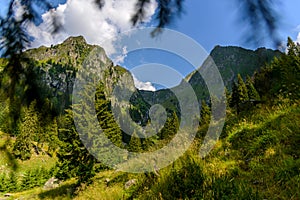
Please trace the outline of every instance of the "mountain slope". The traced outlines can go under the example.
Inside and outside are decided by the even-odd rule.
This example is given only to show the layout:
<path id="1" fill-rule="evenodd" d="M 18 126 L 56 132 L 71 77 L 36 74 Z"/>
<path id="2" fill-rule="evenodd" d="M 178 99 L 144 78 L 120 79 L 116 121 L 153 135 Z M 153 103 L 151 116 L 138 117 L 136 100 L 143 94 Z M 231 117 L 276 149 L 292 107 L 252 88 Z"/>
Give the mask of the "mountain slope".
<path id="1" fill-rule="evenodd" d="M 208 156 L 199 159 L 199 148 L 202 143 L 202 132 L 204 133 L 208 124 L 200 125 L 197 136 L 187 152 L 171 165 L 151 173 L 133 174 L 103 169 L 92 179 L 93 183 L 89 185 L 82 184 L 82 188 L 74 193 L 75 183 L 74 179 L 61 183 L 58 188 L 50 190 L 43 190 L 39 188 L 27 190 L 36 186 L 40 186 L 45 183 L 29 186 L 29 181 L 42 180 L 39 171 L 30 179 L 30 173 L 0 176 L 0 192 L 8 192 L 27 191 L 13 194 L 11 198 L 30 199 L 69 199 L 73 198 L 82 199 L 186 199 L 299 199 L 300 168 L 299 151 L 298 145 L 300 141 L 299 76 L 299 51 L 295 51 L 294 55 L 286 55 L 274 60 L 270 65 L 262 69 L 254 78 L 255 85 L 264 96 L 270 99 L 276 99 L 271 102 L 263 101 L 258 105 L 252 105 L 250 110 L 236 114 L 235 108 L 227 108 L 226 122 L 221 136 Z M 81 61 L 75 68 L 78 59 L 87 60 L 89 52 L 84 55 L 77 51 L 76 39 L 79 39 L 79 47 L 83 41 L 79 38 L 71 38 L 63 44 L 49 48 L 42 48 L 28 51 L 33 57 L 27 65 L 37 65 L 41 78 L 39 83 L 46 82 L 45 87 L 52 89 L 49 93 L 52 101 L 64 92 L 69 96 L 71 91 L 65 89 L 63 84 L 70 79 L 69 87 L 73 86 L 74 80 L 83 66 Z M 100 57 L 88 63 L 98 69 L 106 96 L 110 97 L 114 90 L 114 86 L 123 79 L 123 83 L 119 85 L 120 99 L 111 98 L 100 105 L 105 105 L 105 111 L 111 112 L 108 108 L 114 103 L 126 107 L 122 93 L 132 81 L 130 74 L 122 67 L 113 65 L 101 47 L 97 47 Z M 184 88 L 177 87 L 154 92 L 135 90 L 131 98 L 132 118 L 138 123 L 142 124 L 144 119 L 143 113 L 147 113 L 150 104 L 145 102 L 141 95 L 145 93 L 150 103 L 162 103 L 167 110 L 173 109 L 177 111 L 178 103 L 171 90 L 184 92 Z M 226 48 L 218 50 L 222 53 L 216 55 L 217 61 L 222 63 L 221 68 L 230 69 L 230 63 L 239 63 L 239 67 L 230 70 L 241 70 L 244 76 L 252 71 L 256 65 L 268 59 L 272 51 L 266 50 L 249 51 L 234 47 L 230 47 L 232 52 L 236 50 L 240 52 L 233 55 L 222 52 Z M 193 73 L 187 79 L 199 91 L 198 95 L 206 96 L 203 87 L 204 82 Z M 47 53 L 56 48 L 65 56 L 68 51 L 72 56 L 61 60 L 62 57 L 48 57 Z M 6 150 L 5 135 L 0 132 L 0 153 Z M 0 160 L 1 168 L 4 172 L 10 167 L 4 159 Z M 67 153 L 65 161 L 69 162 L 77 154 Z M 101 111 L 102 123 L 107 125 L 107 116 Z M 243 60 L 241 55 L 255 54 L 260 54 Z M 136 182 L 128 189 L 124 189 L 129 181 Z M 244 69 L 243 63 L 248 65 L 253 62 L 252 67 Z M 49 177 L 53 175 L 53 170 L 44 173 Z M 48 129 L 37 136 L 50 134 Z M 79 162 L 85 165 L 86 161 L 73 162 L 77 167 Z M 71 163 L 66 169 L 69 174 Z M 64 78 L 68 73 L 72 75 L 68 78 Z M 228 74 L 228 84 L 232 80 Z M 85 126 L 87 130 L 91 131 L 90 126 Z M 40 166 L 29 166 L 36 169 Z M 52 164 L 46 159 L 47 165 Z M 265 82 L 270 83 L 267 88 Z M 75 43 L 75 49 L 71 45 Z M 224 64 L 228 58 L 228 64 Z M 111 133 L 116 134 L 115 129 Z M 159 144 L 157 140 L 152 142 Z M 36 155 L 37 159 L 42 155 Z M 18 182 L 16 178 L 21 178 Z M 46 118 L 37 118 L 43 120 Z"/>
<path id="2" fill-rule="evenodd" d="M 216 46 L 210 54 L 211 59 L 213 60 L 215 64 L 218 68 L 223 79 L 225 86 L 230 87 L 231 82 L 236 78 L 239 73 L 244 79 L 247 75 L 252 76 L 255 71 L 259 69 L 266 64 L 271 62 L 275 57 L 279 57 L 282 53 L 276 49 L 276 51 L 269 49 L 263 48 L 259 48 L 255 51 L 246 49 L 239 47 L 230 46 L 226 47 Z M 196 86 L 199 82 L 199 76 L 194 73 L 187 76 L 187 79 L 191 85 Z M 203 65 L 206 65 L 207 61 L 205 61 Z"/>
<path id="3" fill-rule="evenodd" d="M 257 71 L 267 63 L 270 63 L 274 57 L 278 57 L 282 54 L 280 51 L 276 51 L 269 49 L 264 48 L 260 48 L 254 51 L 245 49 L 244 48 L 231 46 L 227 47 L 216 46 L 212 51 L 209 58 L 205 61 L 201 67 L 210 65 L 211 60 L 213 60 L 219 71 L 223 79 L 225 86 L 230 90 L 232 81 L 236 79 L 237 75 L 240 74 L 244 79 L 248 76 L 252 76 L 256 70 Z M 153 92 L 149 91 L 141 91 L 142 95 L 145 100 L 151 104 L 159 103 L 167 107 L 172 110 L 176 110 L 178 106 L 177 98 L 170 89 L 164 89 Z M 209 93 L 204 80 L 196 69 L 195 71 L 188 75 L 185 79 L 193 88 L 198 98 L 199 102 L 201 102 L 201 99 L 209 99 Z M 178 86 L 173 88 L 175 91 Z"/>

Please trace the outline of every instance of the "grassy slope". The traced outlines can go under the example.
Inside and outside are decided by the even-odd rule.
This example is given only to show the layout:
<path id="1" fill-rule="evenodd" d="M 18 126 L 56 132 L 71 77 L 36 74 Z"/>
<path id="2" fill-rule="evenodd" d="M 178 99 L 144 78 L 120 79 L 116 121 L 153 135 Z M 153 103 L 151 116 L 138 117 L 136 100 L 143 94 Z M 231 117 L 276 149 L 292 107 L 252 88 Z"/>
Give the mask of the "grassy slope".
<path id="1" fill-rule="evenodd" d="M 62 184 L 60 188 L 48 191 L 45 191 L 39 188 L 21 193 L 15 194 L 14 197 L 23 197 L 23 199 L 69 199 L 74 198 L 79 200 L 84 199 L 120 199 L 132 196 L 139 199 L 169 199 L 173 188 L 177 188 L 186 184 L 192 184 L 188 181 L 195 179 L 203 180 L 201 187 L 197 185 L 188 188 L 187 192 L 191 192 L 206 199 L 216 198 L 229 199 L 300 199 L 300 151 L 299 147 L 300 139 L 300 111 L 299 102 L 293 105 L 283 104 L 272 108 L 268 107 L 259 108 L 238 119 L 233 115 L 227 119 L 227 126 L 222 136 L 209 156 L 202 160 L 198 158 L 195 148 L 192 147 L 190 151 L 173 165 L 159 171 L 161 176 L 149 178 L 142 174 L 129 174 L 111 171 L 100 172 L 94 179 L 94 183 L 77 192 L 77 196 L 71 198 L 70 193 L 74 180 Z M 134 178 L 138 180 L 138 184 L 127 191 L 124 188 L 125 182 Z M 182 174 L 183 171 L 185 176 L 177 180 L 176 176 Z M 108 185 L 104 182 L 107 178 L 111 180 Z M 197 173 L 198 166 L 201 171 Z M 191 157 L 194 162 L 189 162 Z"/>
<path id="2" fill-rule="evenodd" d="M 213 163 L 216 161 L 220 163 L 216 170 L 225 163 L 235 163 L 229 167 L 232 169 L 227 171 L 234 180 L 244 182 L 247 188 L 252 188 L 254 191 L 257 190 L 261 198 L 270 199 L 300 199 L 300 192 L 298 188 L 300 188 L 300 151 L 299 147 L 300 137 L 300 112 L 299 103 L 289 106 L 284 103 L 274 108 L 270 108 L 266 107 L 253 111 L 246 117 L 237 121 L 232 120 L 232 124 L 228 125 L 225 138 L 220 141 L 219 147 L 216 147 L 208 159 L 208 163 Z"/>
<path id="3" fill-rule="evenodd" d="M 195 198 L 214 199 L 300 199 L 300 151 L 299 147 L 300 139 L 300 112 L 299 103 L 290 106 L 283 103 L 283 104 L 272 108 L 266 107 L 260 108 L 239 119 L 235 117 L 228 117 L 226 130 L 209 156 L 202 160 L 196 158 L 196 163 L 203 168 L 204 183 L 193 188 L 190 183 L 188 192 L 194 192 L 196 196 L 198 190 L 200 194 Z M 148 198 L 152 199 L 159 198 L 161 194 L 165 199 L 169 199 L 167 195 L 168 191 L 161 188 L 169 184 L 176 188 L 181 184 L 185 184 L 186 179 L 182 179 L 176 184 L 172 178 L 170 182 L 163 181 L 165 177 L 170 177 L 170 173 L 173 169 L 170 166 L 169 169 L 163 169 L 164 173 L 152 187 L 147 195 L 142 195 L 143 198 Z M 191 178 L 201 177 L 201 175 L 189 177 Z M 194 170 L 189 171 L 189 173 L 195 174 Z M 186 158 L 182 158 L 184 164 Z M 187 180 L 189 176 L 185 174 Z M 180 173 L 180 169 L 176 174 Z"/>
<path id="4" fill-rule="evenodd" d="M 12 152 L 11 147 L 14 141 L 14 138 L 12 138 L 8 137 L 5 133 L 1 132 L 0 133 L 0 175 L 5 175 L 3 174 L 9 175 L 12 173 L 17 177 L 18 183 L 25 176 L 27 172 L 31 171 L 31 172 L 42 169 L 49 170 L 54 166 L 56 162 L 56 158 L 54 157 L 50 157 L 46 155 L 38 155 L 34 154 L 30 160 L 22 161 L 14 159 L 12 154 L 10 152 Z M 7 192 L 3 193 L 1 193 L 0 191 L 0 199 Z"/>
<path id="5" fill-rule="evenodd" d="M 13 162 L 16 162 L 16 173 L 20 174 L 20 175 L 26 171 L 27 170 L 31 170 L 42 167 L 46 169 L 50 169 L 55 164 L 56 160 L 56 158 L 52 157 L 52 158 L 46 155 L 38 155 L 34 154 L 30 160 L 23 161 L 17 160 L 12 160 L 8 157 L 10 156 L 8 152 L 11 152 L 11 149 L 8 149 L 14 141 L 14 139 L 12 138 L 7 137 L 6 134 L 0 131 L 0 162 L 1 170 L 0 172 L 8 172 L 12 170 L 13 166 Z"/>

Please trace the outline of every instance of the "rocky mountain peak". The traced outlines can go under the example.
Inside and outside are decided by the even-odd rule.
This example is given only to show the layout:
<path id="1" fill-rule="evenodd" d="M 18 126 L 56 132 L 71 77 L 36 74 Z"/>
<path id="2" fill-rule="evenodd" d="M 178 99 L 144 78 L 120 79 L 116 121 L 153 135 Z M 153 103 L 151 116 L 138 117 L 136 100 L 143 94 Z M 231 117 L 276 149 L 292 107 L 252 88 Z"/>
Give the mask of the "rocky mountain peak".
<path id="1" fill-rule="evenodd" d="M 81 65 L 83 61 L 87 56 L 96 46 L 87 44 L 86 41 L 83 36 L 78 36 L 74 37 L 70 37 L 60 44 L 54 45 L 52 45 L 49 47 L 42 46 L 38 48 L 28 50 L 25 53 L 26 56 L 40 62 L 46 62 L 50 60 L 54 63 L 59 63 L 62 65 L 71 65 L 77 68 Z"/>
<path id="2" fill-rule="evenodd" d="M 87 43 L 84 37 L 82 36 L 72 36 L 68 38 L 62 43 L 69 44 L 73 45 L 77 43 L 78 45 L 78 43 L 81 44 L 87 44 Z"/>

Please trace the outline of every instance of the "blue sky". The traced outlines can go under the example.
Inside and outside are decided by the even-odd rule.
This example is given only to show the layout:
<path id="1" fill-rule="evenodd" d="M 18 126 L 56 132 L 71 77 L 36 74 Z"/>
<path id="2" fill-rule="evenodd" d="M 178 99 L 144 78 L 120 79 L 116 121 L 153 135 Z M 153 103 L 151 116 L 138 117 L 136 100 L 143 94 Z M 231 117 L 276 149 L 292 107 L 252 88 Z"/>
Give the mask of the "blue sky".
<path id="1" fill-rule="evenodd" d="M 261 46 L 264 46 L 268 48 L 274 48 L 273 44 L 270 40 L 260 44 L 260 46 L 254 46 L 252 44 L 245 42 L 245 37 L 247 34 L 244 24 L 241 22 L 240 17 L 239 8 L 234 0 L 229 1 L 215 0 L 206 1 L 186 0 L 184 6 L 185 13 L 171 25 L 168 27 L 185 34 L 193 39 L 203 46 L 206 51 L 210 52 L 216 45 L 227 46 L 231 45 L 236 46 L 240 46 L 251 49 L 255 49 Z M 278 34 L 283 43 L 285 43 L 288 36 L 292 37 L 292 39 L 297 40 L 297 37 L 300 31 L 300 11 L 299 13 L 300 4 L 300 0 L 285 0 L 280 6 L 280 16 Z M 184 60 L 166 55 L 166 53 L 158 52 L 151 53 L 146 55 L 142 53 L 134 52 L 128 59 L 125 59 L 125 65 L 131 67 L 146 63 L 155 63 L 159 62 L 165 65 L 171 66 L 184 76 L 194 70 L 194 66 L 192 66 Z M 154 77 L 159 75 L 156 71 L 152 71 L 152 75 L 149 71 L 148 74 L 139 74 L 139 79 L 148 80 L 149 73 Z M 170 78 L 170 85 L 174 84 L 175 78 Z"/>
<path id="2" fill-rule="evenodd" d="M 216 44 L 221 45 L 235 45 L 242 46 L 246 48 L 257 48 L 244 42 L 245 35 L 243 31 L 244 27 L 240 20 L 239 9 L 235 0 L 226 0 L 228 1 L 216 0 L 205 1 L 186 0 L 185 6 L 186 14 L 181 17 L 172 27 L 179 31 L 184 33 L 193 38 L 205 47 L 206 51 L 210 51 Z M 296 40 L 300 29 L 296 30 L 296 27 L 300 25 L 300 0 L 284 0 L 279 7 L 280 14 L 279 33 L 283 42 L 289 36 Z M 260 45 L 271 47 L 270 43 Z"/>
<path id="3" fill-rule="evenodd" d="M 243 46 L 247 48 L 255 48 L 243 41 L 244 35 L 242 31 L 244 25 L 238 21 L 239 18 L 236 0 L 226 0 L 228 1 L 216 0 L 203 1 L 193 0 L 186 0 L 184 4 L 184 13 L 181 17 L 176 19 L 174 23 L 169 27 L 185 34 L 191 37 L 201 44 L 207 51 L 211 51 L 215 45 L 236 45 Z M 295 41 L 300 30 L 300 27 L 296 27 L 300 25 L 300 0 L 283 0 L 279 9 L 281 18 L 280 29 L 280 33 L 282 40 L 286 40 L 287 36 L 291 36 Z M 6 11 L 6 6 L 10 0 L 0 0 L 0 14 L 3 16 Z M 66 2 L 66 0 L 48 0 L 55 5 Z M 263 45 L 271 46 L 268 43 Z"/>
<path id="4" fill-rule="evenodd" d="M 42 15 L 43 22 L 37 26 L 31 24 L 29 32 L 35 37 L 31 47 L 37 47 L 43 45 L 48 46 L 59 43 L 71 35 L 83 35 L 86 39 L 88 43 L 98 44 L 104 47 L 108 54 L 114 50 L 112 43 L 105 45 L 104 38 L 113 37 L 117 37 L 120 32 L 125 31 L 131 28 L 129 20 L 134 9 L 134 1 L 122 0 L 118 0 L 112 1 L 106 0 L 106 4 L 102 12 L 97 11 L 88 0 L 50 0 L 55 5 L 61 4 L 55 12 L 62 20 L 64 27 L 63 32 L 54 36 L 49 33 L 49 12 Z M 176 19 L 173 24 L 168 27 L 184 34 L 191 38 L 204 47 L 207 52 L 211 51 L 215 45 L 220 45 L 224 46 L 233 45 L 253 49 L 258 48 L 245 42 L 245 26 L 240 20 L 239 9 L 237 6 L 237 0 L 209 0 L 205 1 L 195 0 L 186 0 L 184 4 L 184 13 L 181 17 Z M 167 65 L 176 70 L 184 77 L 192 71 L 194 66 L 190 66 L 184 59 L 175 58 L 164 52 L 150 51 L 143 51 L 139 52 L 129 52 L 124 61 L 119 63 L 129 69 L 137 65 L 150 63 L 152 62 Z M 278 8 L 280 15 L 279 34 L 282 41 L 284 43 L 289 35 L 295 42 L 300 31 L 300 0 L 282 0 L 281 4 Z M 152 7 L 149 8 L 145 21 L 151 24 L 151 18 L 155 12 L 155 1 L 152 0 Z M 4 16 L 6 6 L 10 0 L 0 0 L 0 14 Z M 259 46 L 273 47 L 269 41 Z M 139 77 L 143 83 L 149 81 L 145 78 Z M 298 39 L 300 43 L 300 35 Z M 147 89 L 148 85 L 143 89 Z"/>

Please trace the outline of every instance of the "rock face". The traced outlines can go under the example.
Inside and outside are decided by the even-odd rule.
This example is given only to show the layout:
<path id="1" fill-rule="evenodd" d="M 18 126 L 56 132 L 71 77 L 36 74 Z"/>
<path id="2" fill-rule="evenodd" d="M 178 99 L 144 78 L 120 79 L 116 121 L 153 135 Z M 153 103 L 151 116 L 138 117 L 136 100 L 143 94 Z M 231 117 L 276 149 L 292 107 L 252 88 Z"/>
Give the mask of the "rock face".
<path id="1" fill-rule="evenodd" d="M 53 189 L 59 187 L 59 183 L 58 179 L 57 179 L 53 177 L 49 179 L 44 185 L 43 189 L 46 190 Z"/>
<path id="2" fill-rule="evenodd" d="M 25 56 L 30 59 L 30 63 L 22 63 L 27 67 L 31 65 L 36 67 L 35 71 L 38 75 L 37 85 L 40 87 L 39 91 L 43 91 L 42 95 L 46 96 L 55 107 L 57 112 L 63 112 L 65 108 L 68 108 L 72 102 L 72 96 L 74 83 L 79 71 L 89 65 L 93 65 L 97 68 L 97 73 L 100 72 L 101 81 L 104 85 L 106 94 L 109 96 L 113 89 L 113 85 L 117 82 L 122 75 L 129 71 L 119 66 L 114 66 L 111 60 L 107 56 L 103 48 L 93 45 L 89 45 L 81 35 L 77 37 L 71 37 L 65 40 L 63 43 L 49 47 L 44 47 L 44 46 L 24 52 Z M 95 59 L 91 59 L 93 54 L 96 52 Z"/>

